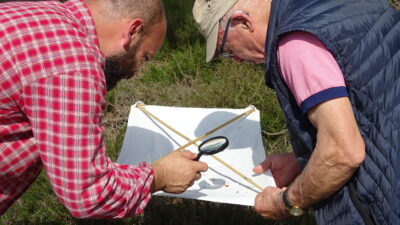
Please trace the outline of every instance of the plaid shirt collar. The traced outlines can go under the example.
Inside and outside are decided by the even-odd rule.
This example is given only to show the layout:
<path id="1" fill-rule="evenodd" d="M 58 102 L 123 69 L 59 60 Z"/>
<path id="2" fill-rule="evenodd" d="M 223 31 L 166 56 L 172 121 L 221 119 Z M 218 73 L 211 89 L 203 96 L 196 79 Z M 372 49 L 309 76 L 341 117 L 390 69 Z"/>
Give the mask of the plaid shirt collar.
<path id="1" fill-rule="evenodd" d="M 70 0 L 64 3 L 66 8 L 71 12 L 71 14 L 82 27 L 90 39 L 92 39 L 93 43 L 100 48 L 99 46 L 99 42 L 95 25 L 93 17 L 86 3 L 82 0 Z M 103 53 L 100 51 L 102 53 L 102 57 L 104 57 Z"/>

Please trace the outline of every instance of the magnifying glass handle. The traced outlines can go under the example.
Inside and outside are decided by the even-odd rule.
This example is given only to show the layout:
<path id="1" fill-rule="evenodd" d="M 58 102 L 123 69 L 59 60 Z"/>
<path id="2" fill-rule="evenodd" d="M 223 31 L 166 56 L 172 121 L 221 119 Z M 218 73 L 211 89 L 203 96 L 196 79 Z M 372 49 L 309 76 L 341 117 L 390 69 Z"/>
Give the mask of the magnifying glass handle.
<path id="1" fill-rule="evenodd" d="M 200 152 L 194 160 L 195 161 L 199 161 L 200 158 L 203 154 Z"/>

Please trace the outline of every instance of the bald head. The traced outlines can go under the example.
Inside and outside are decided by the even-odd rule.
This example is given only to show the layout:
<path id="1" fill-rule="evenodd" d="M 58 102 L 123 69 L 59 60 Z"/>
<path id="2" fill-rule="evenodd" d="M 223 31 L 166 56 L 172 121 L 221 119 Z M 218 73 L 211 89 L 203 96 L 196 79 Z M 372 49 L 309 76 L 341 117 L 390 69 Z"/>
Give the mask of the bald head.
<path id="1" fill-rule="evenodd" d="M 126 19 L 139 18 L 143 19 L 143 22 L 145 33 L 147 33 L 148 28 L 154 25 L 165 21 L 165 17 L 164 10 L 163 6 L 160 0 L 100 0 L 105 4 L 101 4 L 101 7 L 98 12 L 103 16 L 107 18 L 114 19 Z M 98 0 L 85 0 L 87 2 L 100 1 Z"/>

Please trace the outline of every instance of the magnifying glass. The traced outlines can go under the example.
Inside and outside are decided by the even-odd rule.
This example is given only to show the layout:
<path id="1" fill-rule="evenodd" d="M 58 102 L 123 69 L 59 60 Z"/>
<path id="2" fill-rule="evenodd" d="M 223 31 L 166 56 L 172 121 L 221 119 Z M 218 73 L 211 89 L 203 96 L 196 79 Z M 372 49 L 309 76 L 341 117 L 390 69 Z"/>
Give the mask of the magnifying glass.
<path id="1" fill-rule="evenodd" d="M 212 155 L 222 151 L 229 145 L 229 142 L 227 138 L 223 136 L 217 136 L 212 138 L 211 138 L 204 141 L 198 148 L 199 153 L 198 154 L 196 158 L 193 160 L 198 161 L 202 155 Z"/>

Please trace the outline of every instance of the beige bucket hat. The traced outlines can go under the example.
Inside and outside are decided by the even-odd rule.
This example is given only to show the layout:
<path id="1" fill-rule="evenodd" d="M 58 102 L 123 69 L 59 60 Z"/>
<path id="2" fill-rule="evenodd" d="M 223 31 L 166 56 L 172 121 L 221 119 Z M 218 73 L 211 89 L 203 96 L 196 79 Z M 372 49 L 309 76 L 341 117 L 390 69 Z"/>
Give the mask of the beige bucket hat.
<path id="1" fill-rule="evenodd" d="M 196 0 L 193 7 L 192 12 L 196 23 L 201 33 L 206 39 L 206 60 L 207 62 L 211 61 L 214 57 L 216 50 L 218 35 L 219 22 L 222 17 L 233 7 L 238 0 Z"/>

